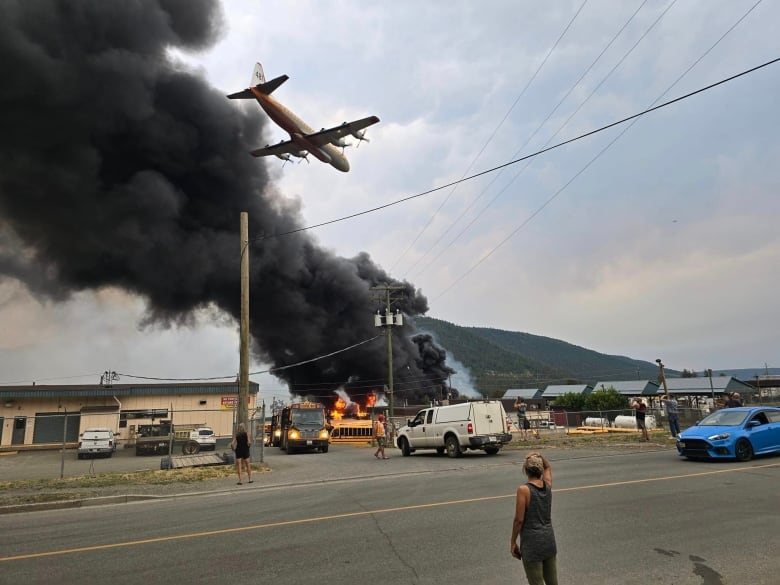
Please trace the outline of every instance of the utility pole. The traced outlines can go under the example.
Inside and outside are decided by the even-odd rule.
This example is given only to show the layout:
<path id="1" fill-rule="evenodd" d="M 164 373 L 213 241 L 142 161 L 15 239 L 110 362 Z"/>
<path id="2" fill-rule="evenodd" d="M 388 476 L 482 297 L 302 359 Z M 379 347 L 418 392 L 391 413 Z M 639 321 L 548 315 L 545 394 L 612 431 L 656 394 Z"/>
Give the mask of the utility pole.
<path id="1" fill-rule="evenodd" d="M 667 384 L 665 376 L 664 366 L 661 359 L 656 359 L 657 364 L 658 363 L 660 371 L 660 375 L 664 390 L 664 394 L 668 395 L 668 391 Z"/>
<path id="2" fill-rule="evenodd" d="M 712 369 L 707 369 L 706 372 L 709 378 L 709 381 L 711 389 L 711 390 L 713 405 L 712 407 L 714 412 L 715 408 L 715 396 L 714 389 L 712 381 Z"/>
<path id="3" fill-rule="evenodd" d="M 248 224 L 248 212 L 240 212 L 240 353 L 238 398 L 236 422 L 243 425 L 248 428 L 249 343 L 249 247 Z"/>
<path id="4" fill-rule="evenodd" d="M 392 326 L 403 326 L 403 316 L 399 309 L 394 315 L 391 311 L 391 303 L 397 300 L 400 300 L 403 296 L 392 297 L 392 291 L 403 291 L 406 287 L 398 285 L 393 286 L 387 285 L 372 287 L 370 290 L 383 293 L 385 305 L 385 314 L 383 317 L 378 310 L 375 316 L 375 326 L 380 327 L 384 325 L 386 332 L 388 363 L 388 398 L 389 416 L 392 421 L 394 414 L 394 402 L 393 373 L 392 330 Z"/>
<path id="5" fill-rule="evenodd" d="M 664 366 L 661 359 L 660 358 L 656 359 L 657 364 L 658 363 L 660 371 L 660 375 L 663 386 L 664 391 L 664 395 L 669 399 L 667 384 L 665 376 Z"/>

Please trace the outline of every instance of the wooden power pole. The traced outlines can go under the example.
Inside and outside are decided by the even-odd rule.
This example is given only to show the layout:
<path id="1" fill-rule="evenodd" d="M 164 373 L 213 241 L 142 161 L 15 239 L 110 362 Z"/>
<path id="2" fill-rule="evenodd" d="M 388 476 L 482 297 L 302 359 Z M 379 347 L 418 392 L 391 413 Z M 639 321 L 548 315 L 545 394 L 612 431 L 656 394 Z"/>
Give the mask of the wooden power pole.
<path id="1" fill-rule="evenodd" d="M 396 324 L 391 308 L 391 305 L 394 299 L 390 294 L 394 291 L 403 291 L 406 287 L 398 285 L 393 286 L 385 284 L 384 286 L 376 286 L 369 289 L 380 294 L 379 300 L 384 300 L 386 308 L 384 325 L 386 329 L 387 357 L 388 367 L 388 398 L 389 416 L 392 421 L 394 414 L 394 392 L 393 369 L 392 332 L 392 325 L 402 325 L 402 319 L 399 312 L 399 320 Z"/>
<path id="2" fill-rule="evenodd" d="M 240 250 L 241 254 L 240 269 L 240 349 L 239 382 L 237 413 L 236 422 L 244 425 L 248 432 L 248 396 L 249 374 L 249 248 L 248 225 L 248 212 L 240 212 Z"/>

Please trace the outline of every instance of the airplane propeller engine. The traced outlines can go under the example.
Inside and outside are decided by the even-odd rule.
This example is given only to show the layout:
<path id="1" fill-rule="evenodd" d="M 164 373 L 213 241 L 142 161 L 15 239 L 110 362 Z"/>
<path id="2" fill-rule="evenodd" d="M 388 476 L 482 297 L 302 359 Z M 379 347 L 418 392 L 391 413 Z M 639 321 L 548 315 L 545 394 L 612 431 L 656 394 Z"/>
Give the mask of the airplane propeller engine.
<path id="1" fill-rule="evenodd" d="M 275 156 L 284 161 L 283 165 L 283 167 L 286 162 L 291 162 L 291 159 L 290 154 L 286 153 L 280 153 L 275 155 Z"/>
<path id="2" fill-rule="evenodd" d="M 331 141 L 331 144 L 342 149 L 342 154 L 344 153 L 344 149 L 349 146 L 353 146 L 352 145 L 351 143 L 347 143 L 343 137 L 341 137 Z"/>
<path id="3" fill-rule="evenodd" d="M 305 160 L 306 160 L 307 164 L 310 164 L 310 161 L 308 159 L 309 152 L 305 151 L 306 150 L 302 150 L 300 151 L 296 151 L 289 153 L 293 156 L 300 159 Z M 299 165 L 300 163 L 302 161 L 299 161 Z"/>
<path id="4" fill-rule="evenodd" d="M 364 141 L 369 142 L 371 141 L 367 138 L 365 136 L 366 131 L 364 130 L 362 131 L 352 132 L 351 135 L 358 140 L 358 144 L 356 148 L 359 147 L 360 142 Z"/>

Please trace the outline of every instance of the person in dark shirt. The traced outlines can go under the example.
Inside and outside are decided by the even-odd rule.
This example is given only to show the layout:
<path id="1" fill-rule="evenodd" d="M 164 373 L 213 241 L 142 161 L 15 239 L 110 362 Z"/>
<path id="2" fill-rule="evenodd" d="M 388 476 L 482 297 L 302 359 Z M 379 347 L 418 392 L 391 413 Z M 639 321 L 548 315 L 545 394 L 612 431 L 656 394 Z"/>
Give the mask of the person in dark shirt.
<path id="1" fill-rule="evenodd" d="M 635 409 L 635 416 L 637 425 L 642 433 L 642 441 L 649 441 L 649 438 L 646 426 L 645 420 L 647 407 L 642 399 L 637 397 L 632 400 L 631 408 Z"/>
<path id="2" fill-rule="evenodd" d="M 728 408 L 738 407 L 742 407 L 743 405 L 740 394 L 736 392 L 729 395 L 729 399 L 725 403 L 725 407 Z"/>
<path id="3" fill-rule="evenodd" d="M 520 440 L 528 440 L 528 431 L 530 428 L 530 422 L 527 417 L 527 410 L 528 406 L 524 399 L 518 398 L 515 402 L 515 408 L 517 409 L 518 417 L 518 427 L 520 431 Z"/>
<path id="4" fill-rule="evenodd" d="M 668 395 L 662 395 L 661 402 L 666 408 L 669 426 L 673 437 L 677 437 L 680 433 L 679 418 L 679 405 L 675 398 Z"/>
<path id="5" fill-rule="evenodd" d="M 251 477 L 250 446 L 250 440 L 244 424 L 240 423 L 237 428 L 236 433 L 231 444 L 234 448 L 237 467 L 238 479 L 238 485 L 242 485 L 242 464 L 245 468 L 249 484 L 254 482 Z"/>
<path id="6" fill-rule="evenodd" d="M 515 511 L 510 544 L 510 555 L 522 561 L 529 585 L 557 585 L 557 548 L 551 520 L 552 500 L 552 475 L 550 463 L 537 451 L 527 454 L 523 469 L 528 479 L 527 483 L 517 488 Z"/>

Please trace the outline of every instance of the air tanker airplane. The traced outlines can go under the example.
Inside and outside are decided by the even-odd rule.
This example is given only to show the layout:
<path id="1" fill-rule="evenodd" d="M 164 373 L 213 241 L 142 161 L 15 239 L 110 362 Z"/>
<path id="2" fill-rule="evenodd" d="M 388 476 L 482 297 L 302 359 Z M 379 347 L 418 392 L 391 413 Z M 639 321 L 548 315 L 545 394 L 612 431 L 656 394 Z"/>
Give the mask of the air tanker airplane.
<path id="1" fill-rule="evenodd" d="M 372 116 L 351 122 L 347 122 L 332 128 L 315 131 L 289 110 L 269 95 L 290 77 L 283 75 L 266 82 L 261 64 L 256 62 L 252 77 L 251 87 L 242 91 L 228 95 L 228 99 L 256 99 L 260 106 L 275 123 L 289 133 L 291 139 L 280 143 L 251 151 L 252 156 L 259 157 L 274 155 L 285 161 L 290 161 L 291 157 L 306 158 L 310 152 L 318 159 L 343 172 L 349 171 L 349 162 L 343 154 L 343 149 L 351 144 L 345 142 L 344 137 L 349 134 L 359 141 L 366 141 L 364 128 L 379 122 L 379 117 Z"/>

